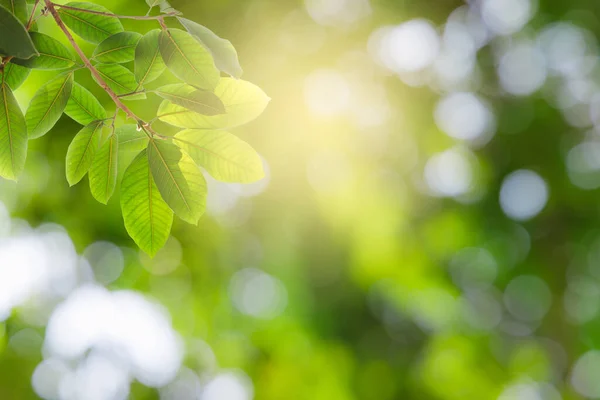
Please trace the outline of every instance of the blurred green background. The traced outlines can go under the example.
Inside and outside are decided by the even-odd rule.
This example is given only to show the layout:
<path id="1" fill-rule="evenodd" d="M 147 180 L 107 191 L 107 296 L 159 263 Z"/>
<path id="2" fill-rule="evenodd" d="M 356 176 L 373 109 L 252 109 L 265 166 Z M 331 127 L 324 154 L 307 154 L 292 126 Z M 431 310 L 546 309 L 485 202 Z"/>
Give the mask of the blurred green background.
<path id="1" fill-rule="evenodd" d="M 234 132 L 263 155 L 269 176 L 259 183 L 244 186 L 209 182 L 209 209 L 196 228 L 176 219 L 168 245 L 152 261 L 137 250 L 124 229 L 117 195 L 105 207 L 93 199 L 86 184 L 68 188 L 63 159 L 78 125 L 65 116 L 47 136 L 31 142 L 25 174 L 18 183 L 1 181 L 0 190 L 0 327 L 0 399 L 325 400 L 461 399 L 540 400 L 600 398 L 600 159 L 600 75 L 598 45 L 600 5 L 597 1 L 469 0 L 172 0 L 173 7 L 231 41 L 238 51 L 246 79 L 258 85 L 273 99 L 263 116 Z M 144 15 L 148 8 L 143 0 L 100 0 L 116 14 Z M 50 74 L 37 71 L 16 94 L 23 107 Z M 76 77 L 112 110 L 111 101 L 82 69 Z M 133 111 L 151 117 L 160 99 L 131 103 Z M 153 22 L 124 21 L 125 28 L 143 31 L 157 28 Z M 40 30 L 61 35 L 49 17 L 41 19 Z M 139 304 L 131 291 L 142 292 L 146 300 Z"/>

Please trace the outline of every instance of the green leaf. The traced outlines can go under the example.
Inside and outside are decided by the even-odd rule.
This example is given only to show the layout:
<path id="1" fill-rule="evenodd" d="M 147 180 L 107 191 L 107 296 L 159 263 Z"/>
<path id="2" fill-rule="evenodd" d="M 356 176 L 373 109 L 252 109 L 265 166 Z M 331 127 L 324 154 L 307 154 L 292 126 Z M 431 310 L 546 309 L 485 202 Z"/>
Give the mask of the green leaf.
<path id="1" fill-rule="evenodd" d="M 37 91 L 30 104 L 26 114 L 27 127 L 30 139 L 39 138 L 49 131 L 56 123 L 62 114 L 66 106 L 70 96 L 73 84 L 73 73 L 69 72 L 60 75 L 53 79 L 43 86 Z"/>
<path id="2" fill-rule="evenodd" d="M 109 87 L 118 95 L 122 95 L 132 93 L 136 91 L 138 87 L 138 84 L 132 72 L 125 67 L 119 64 L 97 64 L 96 68 Z M 145 93 L 141 93 L 130 96 L 128 96 L 124 99 L 133 100 L 145 99 L 146 97 Z"/>
<path id="3" fill-rule="evenodd" d="M 158 78 L 163 72 L 166 67 L 160 54 L 159 43 L 160 30 L 156 29 L 145 34 L 140 40 L 135 50 L 134 71 L 136 79 L 140 87 Z"/>
<path id="4" fill-rule="evenodd" d="M 3 6 L 11 12 L 23 25 L 27 24 L 28 19 L 27 0 L 0 0 L 0 6 Z"/>
<path id="5" fill-rule="evenodd" d="M 189 34 L 184 31 L 176 29 L 171 29 L 160 32 L 159 45 L 161 55 L 166 65 L 174 75 L 185 82 L 203 89 L 210 90 L 214 90 L 218 83 L 220 78 L 219 72 L 215 66 L 212 56 L 204 47 Z"/>
<path id="6" fill-rule="evenodd" d="M 108 139 L 100 148 L 94 157 L 89 172 L 89 178 L 90 190 L 94 198 L 101 203 L 106 204 L 112 195 L 116 186 L 117 181 L 118 149 L 119 145 L 117 136 L 113 134 Z"/>
<path id="7" fill-rule="evenodd" d="M 171 84 L 159 88 L 153 91 L 159 96 L 187 109 L 203 115 L 217 115 L 225 113 L 225 107 L 220 99 L 212 92 L 197 89 L 186 84 Z"/>
<path id="8" fill-rule="evenodd" d="M 45 34 L 36 32 L 30 32 L 31 38 L 39 54 L 26 60 L 17 59 L 17 58 L 12 61 L 16 64 L 35 69 L 47 69 L 51 70 L 68 68 L 74 65 L 75 59 L 69 50 L 59 41 Z"/>
<path id="9" fill-rule="evenodd" d="M 118 138 L 119 144 L 119 152 L 133 152 L 138 153 L 147 147 L 149 138 L 142 130 L 138 130 L 137 125 L 133 124 L 128 124 L 120 126 L 116 130 L 116 134 Z"/>
<path id="10" fill-rule="evenodd" d="M 20 108 L 11 90 L 7 84 L 3 83 L 0 87 L 0 176 L 9 179 L 16 180 L 24 168 L 27 152 L 27 129 L 24 117 Z"/>
<path id="11" fill-rule="evenodd" d="M 211 116 L 204 116 L 190 111 L 183 107 L 164 101 L 160 106 L 157 113 L 160 120 L 175 126 L 184 128 L 207 129 L 224 129 L 239 126 L 249 122 L 258 117 L 265 109 L 270 99 L 259 87 L 247 81 L 230 78 L 222 78 L 219 84 L 215 90 L 215 94 L 219 97 L 225 106 L 226 114 Z M 189 92 L 189 89 L 183 89 Z"/>
<path id="12" fill-rule="evenodd" d="M 161 4 L 164 0 L 145 0 L 147 4 L 150 8 L 152 8 Z"/>
<path id="13" fill-rule="evenodd" d="M 201 171 L 190 156 L 172 143 L 160 140 L 151 140 L 148 146 L 148 158 L 153 177 L 163 198 L 170 207 L 180 218 L 189 223 L 196 224 L 206 208 L 207 185 Z"/>
<path id="14" fill-rule="evenodd" d="M 4 80 L 9 86 L 13 91 L 20 87 L 29 75 L 30 69 L 20 66 L 10 62 L 5 66 L 4 71 Z"/>
<path id="15" fill-rule="evenodd" d="M 79 36 L 86 41 L 97 44 L 101 42 L 112 35 L 123 31 L 123 26 L 118 18 L 109 16 L 96 14 L 64 8 L 60 8 L 58 12 L 64 23 Z M 109 10 L 102 6 L 96 4 L 85 2 L 72 2 L 65 4 L 68 6 L 88 10 L 112 14 Z"/>
<path id="16" fill-rule="evenodd" d="M 38 54 L 34 45 L 27 31 L 21 22 L 8 9 L 1 5 L 0 6 L 0 55 L 18 57 L 16 58 L 27 59 Z"/>
<path id="17" fill-rule="evenodd" d="M 220 70 L 236 78 L 240 78 L 243 72 L 239 62 L 237 53 L 230 41 L 221 38 L 209 29 L 193 21 L 180 17 L 176 17 L 179 21 L 193 37 L 206 47 L 213 56 L 216 67 Z"/>
<path id="18" fill-rule="evenodd" d="M 136 47 L 142 35 L 136 32 L 120 32 L 109 37 L 100 43 L 96 48 L 93 54 L 93 58 L 98 61 L 104 63 L 126 63 L 134 60 L 135 52 Z"/>
<path id="19" fill-rule="evenodd" d="M 205 169 L 214 178 L 220 181 L 227 182 L 250 183 L 260 180 L 264 177 L 264 172 L 261 158 L 250 145 L 230 133 L 223 131 L 197 130 L 184 130 L 177 133 L 174 137 L 174 142 L 192 157 L 197 164 Z"/>
<path id="20" fill-rule="evenodd" d="M 64 112 L 74 120 L 82 125 L 86 125 L 94 121 L 106 119 L 107 117 L 105 110 L 95 96 L 80 84 L 74 82 L 70 97 Z"/>
<path id="21" fill-rule="evenodd" d="M 120 188 L 121 207 L 126 231 L 140 248 L 151 256 L 155 255 L 158 250 L 163 247 L 169 236 L 173 220 L 173 212 L 162 198 L 151 172 L 146 151 L 144 149 L 133 161 L 125 172 Z"/>
<path id="22" fill-rule="evenodd" d="M 68 183 L 72 186 L 79 182 L 85 175 L 88 171 L 92 163 L 100 143 L 102 128 L 104 124 L 102 121 L 94 121 L 83 128 L 78 132 L 69 146 L 67 151 L 66 160 L 66 175 Z"/>

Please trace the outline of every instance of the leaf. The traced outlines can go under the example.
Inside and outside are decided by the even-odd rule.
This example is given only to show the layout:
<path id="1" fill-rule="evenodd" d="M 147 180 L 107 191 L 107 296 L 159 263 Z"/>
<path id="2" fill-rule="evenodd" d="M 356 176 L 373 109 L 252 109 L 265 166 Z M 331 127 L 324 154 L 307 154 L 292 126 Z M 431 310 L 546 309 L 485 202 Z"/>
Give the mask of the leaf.
<path id="1" fill-rule="evenodd" d="M 203 115 L 216 115 L 225 113 L 225 107 L 220 99 L 212 92 L 200 90 L 186 84 L 171 84 L 159 88 L 153 91 L 159 96 L 187 109 Z"/>
<path id="2" fill-rule="evenodd" d="M 4 80 L 9 86 L 13 91 L 20 87 L 29 75 L 30 69 L 20 66 L 10 62 L 5 66 L 4 71 Z"/>
<path id="3" fill-rule="evenodd" d="M 165 0 L 145 0 L 147 5 L 151 8 L 152 8 L 159 5 Z"/>
<path id="4" fill-rule="evenodd" d="M 25 26 L 28 20 L 27 0 L 0 0 L 0 6 L 4 6 L 8 10 Z"/>
<path id="5" fill-rule="evenodd" d="M 104 63 L 126 63 L 134 60 L 135 52 L 136 47 L 142 35 L 136 32 L 119 32 L 109 37 L 100 43 L 96 48 L 93 54 L 93 58 L 98 61 Z"/>
<path id="6" fill-rule="evenodd" d="M 220 181 L 227 182 L 250 183 L 260 180 L 264 177 L 264 172 L 261 158 L 250 145 L 230 133 L 223 131 L 197 130 L 184 130 L 177 133 L 174 137 L 174 142 L 192 157 L 197 164 L 205 169 L 214 178 Z"/>
<path id="7" fill-rule="evenodd" d="M 117 181 L 118 149 L 119 145 L 117 136 L 112 134 L 104 144 L 100 148 L 94 157 L 89 172 L 89 180 L 90 190 L 94 198 L 101 203 L 107 204 L 115 189 Z"/>
<path id="8" fill-rule="evenodd" d="M 38 54 L 34 45 L 28 33 L 23 25 L 8 9 L 1 5 L 0 6 L 0 55 L 18 57 L 16 58 L 27 59 Z"/>
<path id="9" fill-rule="evenodd" d="M 94 121 L 106 119 L 107 117 L 105 110 L 95 96 L 80 84 L 74 82 L 70 97 L 64 112 L 71 118 L 82 125 L 86 125 Z"/>
<path id="10" fill-rule="evenodd" d="M 234 77 L 239 79 L 243 72 L 239 62 L 237 53 L 231 42 L 218 36 L 209 29 L 193 21 L 180 17 L 176 17 L 191 35 L 208 49 L 212 55 L 216 66 L 218 69 Z"/>
<path id="11" fill-rule="evenodd" d="M 39 69 L 47 69 L 51 70 L 68 68 L 74 65 L 75 59 L 68 49 L 59 41 L 45 34 L 36 32 L 29 32 L 31 38 L 39 54 L 26 60 L 18 59 L 17 58 L 12 61 L 16 64 L 30 68 Z"/>
<path id="12" fill-rule="evenodd" d="M 101 121 L 94 121 L 83 128 L 78 132 L 68 147 L 66 158 L 66 175 L 69 185 L 72 186 L 79 182 L 85 175 L 88 171 L 91 165 L 100 143 L 101 134 L 104 123 Z"/>
<path id="13" fill-rule="evenodd" d="M 230 78 L 222 78 L 219 84 L 215 90 L 215 94 L 219 97 L 225 106 L 226 114 L 211 116 L 205 116 L 197 114 L 188 110 L 183 107 L 164 101 L 160 106 L 157 113 L 160 120 L 175 126 L 184 128 L 207 129 L 224 129 L 239 126 L 251 121 L 259 116 L 265 109 L 270 99 L 259 87 L 247 81 Z M 189 92 L 189 88 L 185 91 Z"/>
<path id="14" fill-rule="evenodd" d="M 109 87 L 118 95 L 128 94 L 136 91 L 138 87 L 138 84 L 132 72 L 124 66 L 117 64 L 97 64 L 96 68 Z M 128 100 L 132 100 L 145 99 L 146 97 L 145 93 L 139 93 L 125 98 Z"/>
<path id="15" fill-rule="evenodd" d="M 0 87 L 0 176 L 9 179 L 16 180 L 24 168 L 27 152 L 27 129 L 24 117 L 20 108 L 11 90 L 7 84 L 3 83 Z"/>
<path id="16" fill-rule="evenodd" d="M 189 223 L 196 224 L 205 210 L 207 190 L 206 182 L 199 168 L 190 156 L 174 144 L 160 140 L 151 140 L 148 146 L 148 158 L 153 177 L 163 198 L 170 207 L 180 218 Z"/>
<path id="17" fill-rule="evenodd" d="M 37 91 L 30 104 L 26 114 L 27 127 L 30 139 L 39 138 L 49 131 L 56 123 L 62 114 L 66 106 L 70 96 L 73 84 L 73 73 L 69 72 L 60 75 L 47 83 Z"/>
<path id="18" fill-rule="evenodd" d="M 173 220 L 173 212 L 162 198 L 151 174 L 147 153 L 144 149 L 133 161 L 125 172 L 120 188 L 121 207 L 126 231 L 140 248 L 151 256 L 155 255 L 158 250 L 163 247 L 169 236 Z"/>
<path id="19" fill-rule="evenodd" d="M 133 124 L 128 124 L 120 126 L 116 130 L 116 134 L 118 138 L 119 144 L 119 152 L 133 152 L 138 153 L 147 147 L 149 138 L 142 130 L 138 130 L 137 125 Z"/>
<path id="20" fill-rule="evenodd" d="M 140 87 L 145 84 L 155 80 L 161 75 L 166 67 L 160 54 L 159 45 L 159 40 L 160 30 L 156 29 L 145 34 L 140 40 L 135 50 L 134 71 L 136 79 Z"/>
<path id="21" fill-rule="evenodd" d="M 90 13 L 86 12 L 63 8 L 61 7 L 58 12 L 64 23 L 75 33 L 83 39 L 89 42 L 97 44 L 101 42 L 112 35 L 123 31 L 123 27 L 119 19 L 115 17 Z M 102 6 L 96 4 L 85 2 L 71 2 L 66 4 L 67 6 L 82 9 L 112 14 L 109 10 Z"/>
<path id="22" fill-rule="evenodd" d="M 197 41 L 188 33 L 178 29 L 170 29 L 160 33 L 159 44 L 161 55 L 166 65 L 174 75 L 185 82 L 203 89 L 210 90 L 214 90 L 218 83 L 220 78 L 219 72 L 215 66 L 211 54 Z"/>

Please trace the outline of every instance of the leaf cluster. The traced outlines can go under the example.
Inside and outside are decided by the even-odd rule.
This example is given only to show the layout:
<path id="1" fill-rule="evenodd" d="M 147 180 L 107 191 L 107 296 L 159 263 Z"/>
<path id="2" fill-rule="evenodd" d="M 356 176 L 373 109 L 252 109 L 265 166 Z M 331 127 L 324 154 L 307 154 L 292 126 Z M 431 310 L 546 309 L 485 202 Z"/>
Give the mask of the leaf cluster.
<path id="1" fill-rule="evenodd" d="M 75 134 L 66 154 L 66 179 L 72 187 L 87 176 L 91 193 L 99 202 L 106 204 L 118 189 L 126 229 L 138 246 L 152 256 L 167 242 L 174 215 L 191 224 L 197 224 L 205 210 L 207 193 L 205 173 L 220 181 L 246 183 L 257 181 L 264 176 L 261 158 L 250 145 L 227 131 L 252 120 L 263 112 L 269 99 L 258 86 L 240 79 L 242 72 L 234 46 L 202 25 L 184 18 L 165 1 L 146 0 L 150 8 L 159 7 L 160 13 L 154 16 L 117 16 L 101 5 L 85 2 L 75 2 L 59 5 L 46 0 L 28 6 L 26 0 L 0 0 L 0 177 L 16 180 L 25 166 L 28 141 L 47 135 L 64 113 L 83 127 Z M 24 113 L 12 93 L 24 83 L 32 69 L 55 70 L 57 74 L 38 89 Z M 86 68 L 99 85 L 113 98 L 116 107 L 112 116 L 91 92 L 75 80 L 75 71 Z M 126 102 L 147 100 L 150 95 L 161 97 L 162 101 L 153 120 L 144 122 L 127 107 Z M 80 59 L 59 40 L 36 29 L 35 18 L 49 15 L 55 19 Z M 156 20 L 161 28 L 144 33 L 124 30 L 121 18 Z M 175 135 L 157 133 L 153 125 L 157 120 L 181 129 Z M 156 87 L 151 85 L 168 69 L 178 82 Z M 87 56 L 76 43 L 71 33 L 96 46 L 92 54 Z M 165 18 L 176 18 L 184 29 L 168 28 Z M 123 112 L 129 121 L 119 126 L 117 114 Z"/>

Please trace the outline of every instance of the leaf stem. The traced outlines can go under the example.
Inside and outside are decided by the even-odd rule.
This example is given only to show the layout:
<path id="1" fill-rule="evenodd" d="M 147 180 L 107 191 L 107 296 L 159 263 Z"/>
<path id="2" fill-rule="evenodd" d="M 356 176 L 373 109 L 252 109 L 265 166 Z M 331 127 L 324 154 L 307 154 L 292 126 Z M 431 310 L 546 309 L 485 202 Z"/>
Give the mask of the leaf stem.
<path id="1" fill-rule="evenodd" d="M 150 15 L 142 16 L 119 15 L 108 12 L 105 12 L 86 9 L 65 5 L 56 4 L 52 3 L 56 7 L 92 14 L 100 15 L 110 17 L 121 19 L 144 20 L 154 20 L 163 21 L 167 17 L 175 17 L 181 14 L 176 11 L 154 16 L 148 16 Z M 48 4 L 47 0 L 45 4 Z"/>
<path id="2" fill-rule="evenodd" d="M 26 26 L 26 30 L 29 31 L 31 28 L 34 22 L 34 18 L 37 7 L 40 1 L 41 0 L 36 0 L 35 2 L 31 13 Z"/>
<path id="3" fill-rule="evenodd" d="M 136 121 L 139 126 L 148 128 L 152 134 L 156 134 L 151 129 L 148 124 L 141 119 L 122 102 L 119 97 L 108 85 L 97 70 L 91 63 L 89 59 L 77 43 L 65 25 L 57 11 L 54 4 L 49 0 L 44 0 L 45 3 L 48 10 L 51 14 L 59 27 L 63 32 L 83 62 L 85 66 L 91 73 L 97 82 L 107 94 L 111 97 L 117 108 L 121 109 L 126 115 L 128 117 Z"/>

